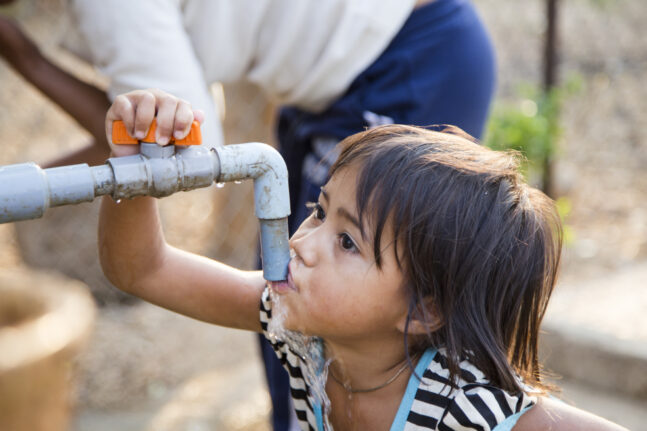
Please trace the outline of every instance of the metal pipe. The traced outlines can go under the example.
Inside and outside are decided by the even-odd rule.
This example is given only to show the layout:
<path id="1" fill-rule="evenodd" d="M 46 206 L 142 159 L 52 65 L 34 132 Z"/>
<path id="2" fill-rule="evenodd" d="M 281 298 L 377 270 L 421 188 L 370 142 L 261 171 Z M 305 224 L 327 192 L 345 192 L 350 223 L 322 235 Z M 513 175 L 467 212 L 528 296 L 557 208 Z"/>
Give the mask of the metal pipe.
<path id="1" fill-rule="evenodd" d="M 0 168 L 0 223 L 41 217 L 49 206 L 49 189 L 47 183 L 47 178 L 44 171 L 34 163 L 25 163 L 23 164 L 11 165 Z"/>
<path id="2" fill-rule="evenodd" d="M 93 167 L 84 164 L 53 168 L 43 170 L 34 163 L 27 163 L 0 167 L 0 223 L 4 223 L 41 217 L 49 207 L 92 201 L 96 196 L 109 195 L 116 200 L 143 196 L 164 197 L 179 191 L 185 191 L 208 186 L 214 182 L 225 182 L 249 179 L 254 179 L 255 213 L 261 224 L 261 241 L 264 278 L 270 281 L 280 281 L 286 279 L 289 256 L 287 217 L 290 213 L 286 166 L 278 152 L 266 144 L 255 143 L 232 145 L 209 150 L 200 146 L 178 147 L 141 143 L 141 154 L 109 159 L 105 165 Z"/>

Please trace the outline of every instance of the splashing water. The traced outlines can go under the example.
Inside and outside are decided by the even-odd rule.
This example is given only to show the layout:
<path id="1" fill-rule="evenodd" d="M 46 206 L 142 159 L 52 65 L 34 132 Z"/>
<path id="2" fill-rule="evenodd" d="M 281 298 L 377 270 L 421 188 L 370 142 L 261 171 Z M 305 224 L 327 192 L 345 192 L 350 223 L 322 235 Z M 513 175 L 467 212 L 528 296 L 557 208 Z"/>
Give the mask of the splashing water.
<path id="1" fill-rule="evenodd" d="M 217 184 L 216 182 L 216 187 L 218 188 L 222 188 L 226 185 L 222 182 L 218 182 Z"/>
<path id="2" fill-rule="evenodd" d="M 287 309 L 282 303 L 280 295 L 272 295 L 272 318 L 268 325 L 268 335 L 273 344 L 278 340 L 285 342 L 289 347 L 302 361 L 302 373 L 305 381 L 315 402 L 321 406 L 323 419 L 324 429 L 332 431 L 333 427 L 329 422 L 330 402 L 325 390 L 328 374 L 328 369 L 332 359 L 325 360 L 323 340 L 317 337 L 307 336 L 299 332 L 286 329 L 284 325 Z"/>
<path id="3" fill-rule="evenodd" d="M 279 340 L 283 339 L 283 334 L 288 331 L 284 328 L 284 324 L 286 315 L 286 309 L 283 305 L 280 296 L 278 295 L 271 294 L 272 308 L 272 318 L 268 325 L 268 335 L 272 343 L 275 343 Z"/>

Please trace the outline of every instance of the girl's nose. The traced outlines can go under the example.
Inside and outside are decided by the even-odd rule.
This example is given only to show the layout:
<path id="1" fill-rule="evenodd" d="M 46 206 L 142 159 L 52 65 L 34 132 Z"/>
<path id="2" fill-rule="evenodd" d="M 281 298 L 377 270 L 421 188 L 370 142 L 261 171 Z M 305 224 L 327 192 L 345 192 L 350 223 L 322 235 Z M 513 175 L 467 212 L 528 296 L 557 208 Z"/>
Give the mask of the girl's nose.
<path id="1" fill-rule="evenodd" d="M 314 247 L 315 241 L 315 236 L 316 229 L 308 229 L 301 226 L 295 233 L 289 241 L 290 248 L 293 250 L 296 255 L 296 259 L 300 260 L 307 266 L 313 266 L 316 262 L 316 247 Z"/>

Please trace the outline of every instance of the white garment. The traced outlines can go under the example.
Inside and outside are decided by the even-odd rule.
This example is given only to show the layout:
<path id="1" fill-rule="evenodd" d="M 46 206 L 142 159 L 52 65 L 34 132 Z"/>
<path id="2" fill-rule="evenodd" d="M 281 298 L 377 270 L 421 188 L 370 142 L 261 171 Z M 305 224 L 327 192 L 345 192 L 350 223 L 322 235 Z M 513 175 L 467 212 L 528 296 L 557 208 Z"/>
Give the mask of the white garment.
<path id="1" fill-rule="evenodd" d="M 204 110 L 207 120 L 202 128 L 205 143 L 211 146 L 222 143 L 222 134 L 215 106 L 208 90 L 211 83 L 248 80 L 260 86 L 276 103 L 292 104 L 309 111 L 322 110 L 344 92 L 356 76 L 372 63 L 391 41 L 413 9 L 416 0 L 71 0 L 70 5 L 72 16 L 72 29 L 77 26 L 82 45 L 77 45 L 75 51 L 97 66 L 110 80 L 109 95 L 111 99 L 124 92 L 139 88 L 160 88 L 189 101 L 193 107 Z"/>

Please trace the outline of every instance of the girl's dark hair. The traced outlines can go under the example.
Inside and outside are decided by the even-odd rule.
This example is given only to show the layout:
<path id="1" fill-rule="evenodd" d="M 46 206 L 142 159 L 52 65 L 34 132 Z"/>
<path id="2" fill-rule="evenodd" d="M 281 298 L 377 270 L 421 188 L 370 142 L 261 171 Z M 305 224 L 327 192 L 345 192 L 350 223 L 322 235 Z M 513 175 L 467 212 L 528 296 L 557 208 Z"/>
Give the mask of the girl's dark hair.
<path id="1" fill-rule="evenodd" d="M 351 165 L 358 168 L 357 207 L 363 236 L 368 225 L 373 235 L 374 255 L 377 266 L 381 266 L 382 237 L 385 228 L 392 229 L 396 260 L 404 275 L 411 302 L 408 319 L 430 322 L 440 317 L 441 328 L 429 331 L 423 341 L 414 345 L 418 352 L 432 346 L 445 347 L 452 380 L 457 381 L 460 360 L 468 359 L 495 384 L 508 392 L 521 390 L 517 376 L 535 387 L 543 388 L 538 360 L 538 343 L 539 327 L 555 282 L 561 251 L 561 224 L 553 202 L 541 192 L 525 184 L 518 171 L 518 154 L 497 152 L 478 145 L 458 128 L 448 128 L 440 132 L 410 126 L 386 125 L 350 136 L 339 144 L 340 156 L 331 169 L 331 175 Z M 409 337 L 405 333 L 405 348 Z"/>

